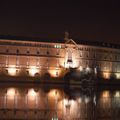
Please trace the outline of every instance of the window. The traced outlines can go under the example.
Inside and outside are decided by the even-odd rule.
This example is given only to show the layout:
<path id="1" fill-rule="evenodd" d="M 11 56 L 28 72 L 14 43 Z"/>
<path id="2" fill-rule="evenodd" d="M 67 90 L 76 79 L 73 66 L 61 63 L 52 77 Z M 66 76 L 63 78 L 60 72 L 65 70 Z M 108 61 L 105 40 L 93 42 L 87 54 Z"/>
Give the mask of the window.
<path id="1" fill-rule="evenodd" d="M 8 74 L 8 70 L 5 70 L 7 74 Z"/>
<path id="2" fill-rule="evenodd" d="M 58 70 L 56 73 L 56 77 L 58 77 Z"/>
<path id="3" fill-rule="evenodd" d="M 19 53 L 19 49 L 17 49 L 16 51 L 17 55 Z"/>
<path id="4" fill-rule="evenodd" d="M 117 55 L 115 55 L 115 60 L 117 60 Z"/>
<path id="5" fill-rule="evenodd" d="M 9 49 L 6 49 L 6 53 L 9 53 Z"/>
<path id="6" fill-rule="evenodd" d="M 19 57 L 17 55 L 16 60 L 16 66 L 20 65 L 19 64 Z"/>
<path id="7" fill-rule="evenodd" d="M 80 57 L 82 57 L 82 52 L 80 52 Z"/>
<path id="8" fill-rule="evenodd" d="M 39 53 L 41 52 L 37 51 L 37 55 L 41 54 Z"/>
<path id="9" fill-rule="evenodd" d="M 94 58 L 96 58 L 96 54 L 94 52 L 93 57 Z"/>
<path id="10" fill-rule="evenodd" d="M 89 56 L 88 51 L 86 54 L 87 59 Z"/>
<path id="11" fill-rule="evenodd" d="M 58 49 L 56 55 L 59 55 L 59 51 L 60 52 Z"/>
<path id="12" fill-rule="evenodd" d="M 59 48 L 60 50 L 61 46 L 60 44 L 56 44 L 55 46 L 54 44 L 54 48 Z"/>
<path id="13" fill-rule="evenodd" d="M 27 70 L 26 69 L 26 74 L 29 75 L 29 71 Z"/>
<path id="14" fill-rule="evenodd" d="M 17 69 L 16 71 L 17 75 L 19 71 Z"/>
<path id="15" fill-rule="evenodd" d="M 30 53 L 28 49 L 27 52 L 28 55 Z"/>
<path id="16" fill-rule="evenodd" d="M 47 49 L 47 55 L 49 55 L 49 51 Z"/>

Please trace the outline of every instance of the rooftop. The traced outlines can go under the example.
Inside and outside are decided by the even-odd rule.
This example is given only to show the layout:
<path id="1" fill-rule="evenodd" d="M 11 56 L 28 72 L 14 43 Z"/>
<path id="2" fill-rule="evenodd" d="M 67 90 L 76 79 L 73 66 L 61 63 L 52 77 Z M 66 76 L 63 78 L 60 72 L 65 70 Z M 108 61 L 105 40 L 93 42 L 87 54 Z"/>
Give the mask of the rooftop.
<path id="1" fill-rule="evenodd" d="M 28 41 L 43 42 L 49 42 L 60 43 L 64 43 L 65 42 L 64 39 L 55 39 L 41 38 L 33 37 L 35 38 L 31 37 L 18 36 L 6 35 L 0 35 L 0 39 L 5 40 L 15 40 L 22 41 L 20 40 L 24 41 Z M 78 42 L 76 42 L 77 44 L 88 45 L 97 46 L 104 47 L 113 48 L 120 49 L 120 44 L 109 43 L 105 42 L 95 41 L 83 40 L 75 39 L 73 40 Z"/>

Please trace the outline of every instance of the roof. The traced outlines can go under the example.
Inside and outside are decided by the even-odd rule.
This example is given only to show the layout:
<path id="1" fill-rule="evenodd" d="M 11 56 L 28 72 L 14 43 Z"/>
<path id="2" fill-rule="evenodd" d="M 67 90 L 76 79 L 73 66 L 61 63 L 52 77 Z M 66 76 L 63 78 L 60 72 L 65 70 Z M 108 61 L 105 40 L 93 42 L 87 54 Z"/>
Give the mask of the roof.
<path id="1" fill-rule="evenodd" d="M 17 40 L 22 41 L 20 40 L 24 41 L 28 41 L 43 42 L 49 42 L 60 43 L 64 43 L 65 42 L 64 39 L 51 39 L 45 38 L 31 37 L 16 36 L 8 35 L 0 35 L 0 39 L 9 40 Z M 78 42 L 75 43 L 85 45 L 98 46 L 102 47 L 115 48 L 120 49 L 120 44 L 116 44 L 104 42 L 96 41 L 83 40 L 77 39 L 73 39 Z"/>

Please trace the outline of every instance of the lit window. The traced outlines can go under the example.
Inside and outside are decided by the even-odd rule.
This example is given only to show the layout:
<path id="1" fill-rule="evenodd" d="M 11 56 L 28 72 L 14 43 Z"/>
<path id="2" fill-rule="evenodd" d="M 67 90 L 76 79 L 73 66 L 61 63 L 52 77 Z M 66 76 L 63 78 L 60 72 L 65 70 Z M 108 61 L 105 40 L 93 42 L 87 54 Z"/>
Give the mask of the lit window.
<path id="1" fill-rule="evenodd" d="M 54 45 L 54 48 L 57 48 L 57 45 Z"/>
<path id="2" fill-rule="evenodd" d="M 54 44 L 54 48 L 61 48 L 61 45 L 59 44 L 55 45 Z"/>

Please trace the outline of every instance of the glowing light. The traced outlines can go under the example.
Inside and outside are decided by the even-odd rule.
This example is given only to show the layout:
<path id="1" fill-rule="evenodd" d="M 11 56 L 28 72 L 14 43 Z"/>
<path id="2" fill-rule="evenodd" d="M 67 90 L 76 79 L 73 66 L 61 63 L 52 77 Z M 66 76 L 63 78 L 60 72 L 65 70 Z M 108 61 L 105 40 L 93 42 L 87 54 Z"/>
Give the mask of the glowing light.
<path id="1" fill-rule="evenodd" d="M 75 105 L 75 100 L 71 100 L 70 99 L 69 104 L 72 104 L 70 105 L 74 107 Z"/>
<path id="2" fill-rule="evenodd" d="M 82 103 L 82 98 L 79 98 L 77 99 L 79 103 Z"/>
<path id="3" fill-rule="evenodd" d="M 118 91 L 116 91 L 115 96 L 116 97 L 120 97 L 120 92 Z"/>
<path id="4" fill-rule="evenodd" d="M 28 96 L 32 98 L 33 96 L 33 98 L 38 94 L 33 90 L 35 89 L 30 89 L 28 92 Z"/>
<path id="5" fill-rule="evenodd" d="M 69 63 L 68 65 L 65 61 L 65 67 L 64 65 L 65 68 L 69 68 Z"/>
<path id="6" fill-rule="evenodd" d="M 52 120 L 58 120 L 57 116 L 56 118 L 52 118 Z"/>
<path id="7" fill-rule="evenodd" d="M 110 93 L 109 91 L 103 91 L 100 101 L 104 106 L 108 106 L 111 102 Z"/>
<path id="8" fill-rule="evenodd" d="M 31 76 L 33 76 L 37 73 L 39 73 L 39 71 L 37 67 L 35 66 L 31 66 L 29 70 L 30 77 Z"/>
<path id="9" fill-rule="evenodd" d="M 79 70 L 82 71 L 83 69 L 82 65 L 81 67 L 80 65 Z"/>
<path id="10" fill-rule="evenodd" d="M 56 44 L 55 46 L 54 44 L 54 48 L 61 48 L 61 45 L 60 44 Z"/>
<path id="11" fill-rule="evenodd" d="M 96 95 L 94 95 L 93 101 L 96 106 Z"/>
<path id="12" fill-rule="evenodd" d="M 109 72 L 105 72 L 104 71 L 103 76 L 105 79 L 109 79 L 110 77 L 110 73 Z"/>
<path id="13" fill-rule="evenodd" d="M 106 98 L 110 97 L 110 95 L 109 91 L 103 91 L 102 96 L 102 97 Z"/>
<path id="14" fill-rule="evenodd" d="M 53 77 L 59 77 L 61 73 L 61 70 L 58 70 L 57 68 L 54 70 L 49 70 L 50 75 Z"/>
<path id="15" fill-rule="evenodd" d="M 10 88 L 7 90 L 7 94 L 8 98 L 13 99 L 14 99 L 15 93 L 15 89 L 14 88 Z"/>
<path id="16" fill-rule="evenodd" d="M 90 72 L 91 70 L 88 66 L 86 69 L 87 72 Z"/>
<path id="17" fill-rule="evenodd" d="M 97 74 L 97 68 L 95 67 L 94 69 L 94 73 Z"/>
<path id="18" fill-rule="evenodd" d="M 85 103 L 88 103 L 90 100 L 88 97 L 85 97 Z"/>
<path id="19" fill-rule="evenodd" d="M 115 75 L 117 79 L 120 79 L 120 73 L 116 73 Z"/>
<path id="20" fill-rule="evenodd" d="M 16 75 L 16 67 L 14 66 L 9 66 L 8 70 L 8 74 L 12 76 Z"/>
<path id="21" fill-rule="evenodd" d="M 60 95 L 60 94 L 59 90 L 55 89 L 54 89 L 50 90 L 50 92 L 48 93 L 48 97 L 55 98 L 57 97 L 58 98 L 62 97 Z"/>
<path id="22" fill-rule="evenodd" d="M 66 97 L 63 101 L 65 106 L 69 104 L 68 98 L 67 100 Z"/>

